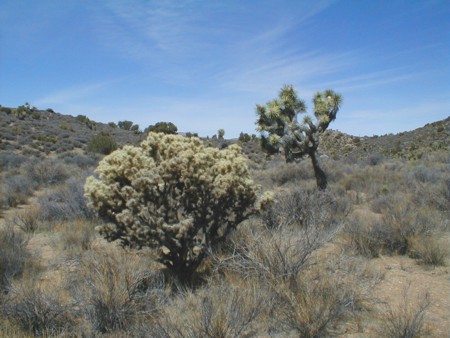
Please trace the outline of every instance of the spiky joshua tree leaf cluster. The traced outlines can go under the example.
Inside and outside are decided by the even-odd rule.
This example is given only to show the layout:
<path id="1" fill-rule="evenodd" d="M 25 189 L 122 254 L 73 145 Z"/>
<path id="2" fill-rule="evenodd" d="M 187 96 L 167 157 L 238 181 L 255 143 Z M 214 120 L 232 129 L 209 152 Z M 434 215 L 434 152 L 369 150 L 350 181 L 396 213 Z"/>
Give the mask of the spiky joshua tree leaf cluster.
<path id="1" fill-rule="evenodd" d="M 110 154 L 103 159 L 96 170 L 98 177 L 89 177 L 86 182 L 85 191 L 90 204 L 107 223 L 99 227 L 100 233 L 109 241 L 119 240 L 122 246 L 157 248 L 159 261 L 164 264 L 181 280 L 189 279 L 202 261 L 208 250 L 227 237 L 230 231 L 253 212 L 256 199 L 255 186 L 250 178 L 248 168 L 238 146 L 233 145 L 223 150 L 204 146 L 201 140 L 195 137 L 187 138 L 177 135 L 167 135 L 160 133 L 149 133 L 148 138 L 137 147 L 127 146 Z"/>
<path id="2" fill-rule="evenodd" d="M 298 122 L 298 115 L 306 113 L 306 105 L 304 101 L 300 99 L 292 85 L 286 85 L 280 90 L 278 98 L 256 107 L 257 117 L 256 125 L 261 134 L 263 148 L 269 153 L 274 153 L 283 152 L 287 162 L 298 161 L 302 159 L 306 156 L 310 157 L 313 165 L 317 184 L 319 189 L 326 189 L 327 185 L 326 175 L 320 167 L 316 156 L 319 143 L 318 136 L 326 130 L 331 122 L 335 120 L 338 111 L 342 103 L 342 99 L 341 95 L 329 90 L 316 94 L 313 99 L 315 121 L 309 116 L 305 116 L 302 121 Z"/>

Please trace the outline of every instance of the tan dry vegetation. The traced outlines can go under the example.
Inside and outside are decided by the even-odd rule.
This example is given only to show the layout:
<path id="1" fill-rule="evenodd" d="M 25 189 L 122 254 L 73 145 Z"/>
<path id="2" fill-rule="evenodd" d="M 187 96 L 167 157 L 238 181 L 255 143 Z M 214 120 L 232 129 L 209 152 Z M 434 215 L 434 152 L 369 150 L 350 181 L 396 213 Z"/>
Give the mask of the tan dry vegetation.
<path id="1" fill-rule="evenodd" d="M 387 330 L 389 321 L 401 323 L 411 314 L 423 314 L 423 324 L 417 319 L 418 336 L 445 337 L 450 333 L 450 273 L 447 249 L 450 245 L 448 203 L 448 154 L 435 153 L 411 162 L 386 158 L 373 158 L 366 163 L 353 163 L 351 159 L 323 159 L 324 165 L 330 178 L 329 195 L 304 199 L 303 192 L 313 190 L 315 183 L 309 163 L 285 164 L 278 159 L 251 164 L 253 178 L 266 189 L 274 190 L 282 203 L 272 214 L 242 224 L 225 245 L 201 266 L 198 272 L 199 283 L 191 290 L 170 283 L 161 266 L 154 263 L 151 250 L 137 251 L 124 250 L 113 243 L 108 243 L 92 231 L 99 222 L 88 218 L 48 221 L 36 231 L 24 231 L 23 221 L 33 222 L 32 212 L 39 213 L 39 197 L 66 191 L 66 182 L 40 187 L 26 204 L 3 210 L 0 219 L 0 230 L 11 223 L 15 230 L 27 237 L 26 249 L 29 253 L 22 274 L 14 276 L 9 294 L 0 296 L 0 337 L 60 336 L 125 337 L 147 336 L 162 337 L 367 337 L 398 336 Z M 381 239 L 390 238 L 386 229 L 409 229 L 404 255 L 398 255 L 398 250 L 377 250 L 375 256 L 365 256 L 353 246 L 347 231 L 350 227 L 357 232 L 375 225 Z M 49 317 L 33 314 L 38 323 L 33 327 L 24 315 L 34 313 L 25 303 L 48 312 Z M 313 226 L 304 231 L 305 217 L 312 217 L 305 223 Z M 424 259 L 438 253 L 442 259 L 430 259 Z M 326 222 L 332 222 L 336 228 L 323 227 Z M 296 190 L 299 196 L 291 199 Z"/>

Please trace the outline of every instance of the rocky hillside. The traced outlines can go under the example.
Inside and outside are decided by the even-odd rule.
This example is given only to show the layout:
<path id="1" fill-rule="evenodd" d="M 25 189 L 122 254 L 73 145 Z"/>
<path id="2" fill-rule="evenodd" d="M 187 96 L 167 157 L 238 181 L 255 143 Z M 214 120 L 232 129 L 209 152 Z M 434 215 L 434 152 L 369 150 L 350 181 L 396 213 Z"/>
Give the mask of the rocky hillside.
<path id="1" fill-rule="evenodd" d="M 50 109 L 46 110 L 39 110 L 26 105 L 16 108 L 0 107 L 0 150 L 12 152 L 18 152 L 28 155 L 38 155 L 54 153 L 61 153 L 79 150 L 85 151 L 89 142 L 97 135 L 109 135 L 120 145 L 138 143 L 143 137 L 142 133 L 129 130 L 124 130 L 119 128 L 113 124 L 105 124 L 93 121 L 83 115 L 73 116 L 57 113 Z"/>
<path id="2" fill-rule="evenodd" d="M 119 145 L 139 143 L 145 135 L 137 130 L 125 130 L 118 127 L 114 123 L 106 124 L 93 121 L 86 116 L 80 115 L 75 117 L 58 113 L 50 109 L 41 110 L 26 105 L 15 108 L 0 107 L 0 151 L 18 152 L 28 155 L 38 155 L 54 153 L 61 153 L 80 150 L 86 152 L 89 142 L 97 135 L 110 135 Z M 320 152 L 325 155 L 339 158 L 346 157 L 353 160 L 365 159 L 372 156 L 393 157 L 408 159 L 419 159 L 425 154 L 435 151 L 448 151 L 450 142 L 450 116 L 447 119 L 428 124 L 421 128 L 403 133 L 369 137 L 357 137 L 329 129 L 321 138 Z M 251 140 L 241 143 L 244 153 L 251 159 L 257 162 L 262 161 L 265 157 L 257 141 Z M 213 146 L 222 147 L 239 140 L 225 140 L 220 142 L 208 139 L 209 143 Z"/>
<path id="3" fill-rule="evenodd" d="M 381 136 L 365 137 L 358 137 L 345 134 L 338 131 L 330 130 L 326 131 L 322 137 L 321 142 L 321 151 L 329 156 L 351 157 L 357 159 L 365 158 L 369 156 L 379 156 L 410 159 L 419 159 L 425 154 L 436 151 L 448 151 L 450 143 L 450 116 L 447 119 L 428 124 L 423 127 L 410 131 L 397 134 L 390 134 Z"/>

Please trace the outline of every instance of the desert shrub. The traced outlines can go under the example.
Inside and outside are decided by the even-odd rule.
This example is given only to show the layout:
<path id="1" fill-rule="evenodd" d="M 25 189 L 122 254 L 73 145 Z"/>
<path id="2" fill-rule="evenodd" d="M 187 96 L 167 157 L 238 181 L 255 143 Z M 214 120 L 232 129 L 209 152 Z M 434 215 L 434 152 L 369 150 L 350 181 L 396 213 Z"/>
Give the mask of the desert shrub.
<path id="1" fill-rule="evenodd" d="M 0 292 L 7 292 L 9 289 L 13 278 L 20 275 L 23 271 L 25 262 L 28 256 L 26 248 L 27 241 L 25 235 L 22 233 L 15 231 L 11 225 L 7 225 L 7 226 L 0 228 Z"/>
<path id="2" fill-rule="evenodd" d="M 189 138 L 192 137 L 199 137 L 198 134 L 199 133 L 188 132 L 184 135 Z"/>
<path id="3" fill-rule="evenodd" d="M 42 134 L 38 134 L 33 136 L 33 139 L 40 142 L 44 143 L 48 143 L 53 144 L 58 142 L 58 140 L 57 136 L 53 135 Z"/>
<path id="4" fill-rule="evenodd" d="M 262 223 L 255 221 L 239 231 L 232 239 L 231 256 L 218 264 L 217 268 L 231 270 L 239 274 L 245 279 L 257 277 L 268 280 L 289 280 L 296 277 L 300 271 L 308 267 L 312 254 L 333 238 L 340 230 L 343 218 L 348 212 L 348 206 L 344 198 L 339 202 L 330 192 L 322 191 L 307 191 L 300 189 L 295 189 L 288 193 L 280 193 L 274 197 L 275 202 L 262 214 Z"/>
<path id="5" fill-rule="evenodd" d="M 80 123 L 85 125 L 90 129 L 92 130 L 96 128 L 96 122 L 91 120 L 87 117 L 84 115 L 78 115 L 76 118 Z"/>
<path id="6" fill-rule="evenodd" d="M 4 153 L 0 153 L 0 169 L 4 171 L 6 171 L 12 169 L 16 169 L 20 167 L 23 163 L 27 161 L 26 157 L 22 155 L 13 153 L 6 152 Z"/>
<path id="7" fill-rule="evenodd" d="M 5 178 L 2 187 L 2 204 L 7 207 L 15 207 L 20 204 L 24 204 L 27 200 L 33 193 L 35 188 L 36 188 L 36 184 L 27 177 L 20 175 L 13 176 L 9 176 Z"/>
<path id="8" fill-rule="evenodd" d="M 13 109 L 8 107 L 0 107 L 0 110 L 1 112 L 5 112 L 7 114 L 11 114 Z"/>
<path id="9" fill-rule="evenodd" d="M 352 310 L 355 299 L 352 288 L 322 274 L 311 274 L 313 275 L 298 277 L 295 284 L 278 286 L 277 291 L 279 305 L 276 311 L 278 315 L 277 317 L 282 327 L 293 329 L 298 333 L 300 337 L 319 337 L 328 336 L 330 328 Z"/>
<path id="10" fill-rule="evenodd" d="M 415 180 L 422 183 L 433 183 L 437 182 L 440 178 L 440 173 L 435 170 L 428 168 L 425 165 L 421 164 L 416 166 L 407 174 L 409 179 Z"/>
<path id="11" fill-rule="evenodd" d="M 392 306 L 388 304 L 385 305 L 385 311 L 381 318 L 383 323 L 378 331 L 382 336 L 398 338 L 412 338 L 421 336 L 425 333 L 423 329 L 424 320 L 427 310 L 431 304 L 430 296 L 428 292 L 426 292 L 420 295 L 414 295 L 417 300 L 414 304 L 410 290 L 410 283 L 403 290 L 401 302 L 395 306 Z"/>
<path id="12" fill-rule="evenodd" d="M 258 223 L 254 224 L 239 230 L 232 239 L 230 254 L 224 259 L 217 258 L 214 269 L 234 272 L 244 279 L 252 279 L 256 278 L 271 283 L 276 283 L 280 281 L 290 281 L 295 279 L 299 273 L 310 265 L 312 256 L 314 252 L 332 239 L 336 233 L 337 228 L 318 224 L 304 228 L 281 226 L 274 228 L 267 228 Z"/>
<path id="13" fill-rule="evenodd" d="M 101 154 L 107 155 L 109 154 L 118 148 L 117 142 L 115 140 L 111 135 L 107 134 L 100 134 L 95 136 L 88 142 L 87 146 L 87 150 L 88 152 Z"/>
<path id="14" fill-rule="evenodd" d="M 313 263 L 289 281 L 275 280 L 271 285 L 271 292 L 274 296 L 272 319 L 272 330 L 282 335 L 295 329 L 295 335 L 301 337 L 324 337 L 345 335 L 340 324 L 355 316 L 360 312 L 368 310 L 372 300 L 371 293 L 374 287 L 382 278 L 379 272 L 364 259 L 356 259 L 340 253 L 329 253 L 325 255 L 322 251 L 312 258 Z"/>
<path id="15" fill-rule="evenodd" d="M 92 324 L 95 331 L 103 333 L 127 329 L 139 320 L 139 316 L 150 316 L 155 315 L 165 301 L 164 289 L 165 285 L 163 276 L 159 271 L 154 269 L 145 257 L 114 251 L 93 250 L 88 252 L 82 257 L 80 267 L 74 272 L 71 283 L 74 287 L 73 293 L 79 304 L 82 304 L 85 317 Z"/>
<path id="16" fill-rule="evenodd" d="M 59 223 L 56 230 L 60 235 L 60 239 L 59 244 L 65 252 L 69 252 L 77 254 L 83 251 L 91 249 L 93 242 L 95 238 L 95 227 L 90 221 L 80 219 Z"/>
<path id="17" fill-rule="evenodd" d="M 131 121 L 126 120 L 122 121 L 119 121 L 118 123 L 118 127 L 121 129 L 126 130 L 130 130 L 133 125 L 133 122 Z"/>
<path id="18" fill-rule="evenodd" d="M 371 166 L 373 166 L 381 164 L 385 159 L 385 158 L 382 154 L 376 153 L 374 154 L 370 154 L 367 158 L 365 162 L 367 164 Z"/>
<path id="19" fill-rule="evenodd" d="M 350 248 L 360 255 L 371 258 L 378 257 L 380 253 L 384 251 L 385 247 L 392 246 L 388 244 L 391 240 L 390 236 L 391 234 L 390 229 L 385 227 L 383 223 L 377 222 L 369 223 L 359 219 L 354 219 L 349 221 L 345 228 L 344 233 L 348 236 Z"/>
<path id="20" fill-rule="evenodd" d="M 37 231 L 40 227 L 41 223 L 39 221 L 39 214 L 40 212 L 38 208 L 34 207 L 31 207 L 15 212 L 11 218 L 11 223 L 18 227 L 23 231 L 27 233 L 33 233 Z"/>
<path id="21" fill-rule="evenodd" d="M 270 300 L 266 293 L 255 284 L 240 287 L 222 283 L 199 290 L 195 293 L 187 292 L 178 297 L 167 307 L 159 318 L 158 323 L 152 329 L 152 336 L 163 337 L 240 337 L 253 336 L 256 332 L 257 327 L 262 325 L 257 321 L 267 309 Z"/>
<path id="22" fill-rule="evenodd" d="M 7 318 L 26 331 L 36 336 L 54 336 L 68 331 L 74 326 L 73 305 L 71 304 L 65 305 L 61 300 L 60 290 L 54 286 L 50 289 L 46 289 L 40 286 L 29 276 L 29 280 L 14 284 L 10 292 L 7 297 L 3 310 Z"/>
<path id="23" fill-rule="evenodd" d="M 392 195 L 391 195 L 387 193 L 383 193 L 373 199 L 370 203 L 370 209 L 374 212 L 380 214 L 392 203 Z"/>
<path id="24" fill-rule="evenodd" d="M 307 163 L 304 162 L 300 164 L 292 163 L 287 163 L 280 166 L 269 171 L 270 179 L 274 185 L 279 186 L 284 185 L 290 183 L 297 183 L 300 181 L 309 180 L 313 180 L 314 176 L 313 172 L 307 167 L 309 167 Z"/>
<path id="25" fill-rule="evenodd" d="M 245 143 L 250 142 L 252 138 L 251 137 L 249 134 L 241 132 L 238 139 L 240 142 Z"/>
<path id="26" fill-rule="evenodd" d="M 66 155 L 62 156 L 64 163 L 68 165 L 74 165 L 82 169 L 85 169 L 93 167 L 98 164 L 99 159 L 95 156 L 89 156 L 74 154 L 64 154 Z"/>
<path id="27" fill-rule="evenodd" d="M 412 203 L 418 207 L 423 208 L 427 208 L 431 210 L 437 210 L 443 214 L 450 216 L 450 209 L 448 208 L 448 204 L 450 200 L 450 177 L 445 177 L 439 179 L 436 183 L 418 183 L 414 184 L 413 181 L 410 185 L 410 188 L 413 195 L 412 199 Z"/>
<path id="28" fill-rule="evenodd" d="M 418 259 L 421 264 L 436 266 L 446 266 L 450 253 L 448 242 L 445 238 L 439 237 L 435 234 L 427 236 L 412 237 L 408 239 L 408 255 L 413 258 Z"/>
<path id="29" fill-rule="evenodd" d="M 90 204 L 107 223 L 99 227 L 100 232 L 108 241 L 119 240 L 122 246 L 141 247 L 145 246 L 158 248 L 158 261 L 162 263 L 181 281 L 189 281 L 197 268 L 202 262 L 208 250 L 224 240 L 235 227 L 252 213 L 256 198 L 255 189 L 243 157 L 238 146 L 231 146 L 225 150 L 205 147 L 199 138 L 187 138 L 177 135 L 167 135 L 159 133 L 149 133 L 148 138 L 138 147 L 126 146 L 103 159 L 96 170 L 100 178 L 89 177 L 85 185 L 86 195 L 90 200 Z"/>
<path id="30" fill-rule="evenodd" d="M 403 196 L 397 195 L 391 199 L 392 203 L 388 204 L 383 208 L 381 218 L 378 220 L 371 221 L 366 219 L 355 218 L 350 221 L 345 228 L 344 232 L 347 236 L 351 247 L 358 253 L 368 257 L 377 257 L 381 254 L 406 254 L 410 248 L 412 239 L 419 238 L 422 240 L 430 236 L 436 231 L 444 230 L 445 226 L 445 222 L 439 212 L 423 208 L 418 208 Z"/>
<path id="31" fill-rule="evenodd" d="M 58 127 L 64 130 L 67 130 L 73 132 L 75 131 L 72 126 L 64 124 L 62 124 Z M 68 136 L 67 137 L 71 136 L 67 134 L 64 134 Z"/>
<path id="32" fill-rule="evenodd" d="M 284 336 L 289 332 L 289 336 L 312 337 L 329 336 L 335 326 L 366 307 L 368 299 L 374 285 L 381 280 L 379 273 L 366 263 L 365 260 L 352 258 L 342 255 L 324 255 L 309 244 L 304 233 L 294 231 L 290 232 L 283 228 L 278 228 L 276 233 L 283 235 L 264 238 L 257 226 L 253 231 L 246 232 L 253 226 L 245 226 L 232 235 L 236 241 L 242 241 L 241 245 L 236 245 L 230 250 L 231 256 L 218 257 L 217 268 L 231 280 L 239 280 L 236 275 L 249 281 L 250 285 L 258 286 L 270 301 L 268 305 L 268 317 L 263 320 L 263 326 L 269 326 L 270 336 Z M 317 241 L 317 248 L 323 247 L 328 238 L 324 236 L 322 241 Z M 242 250 L 242 245 L 247 245 L 246 250 Z M 314 241 L 313 236 L 309 236 L 310 241 Z M 251 336 L 257 335 L 254 331 Z M 292 330 L 297 331 L 293 335 Z"/>
<path id="33" fill-rule="evenodd" d="M 87 205 L 84 197 L 83 180 L 81 179 L 69 178 L 66 183 L 55 190 L 49 192 L 39 197 L 38 200 L 40 211 L 40 220 L 53 222 L 54 221 L 59 221 L 83 219 L 93 219 L 94 215 L 91 209 Z"/>
<path id="34" fill-rule="evenodd" d="M 70 174 L 67 168 L 62 162 L 55 160 L 50 159 L 46 159 L 42 160 L 35 158 L 27 163 L 25 166 L 25 171 L 27 176 L 39 185 L 51 185 L 61 183 L 65 181 L 69 176 Z"/>
<path id="35" fill-rule="evenodd" d="M 177 134 L 178 128 L 173 123 L 169 122 L 159 122 L 154 125 L 151 125 L 147 128 L 145 130 L 146 133 L 151 132 L 156 132 L 168 134 Z"/>
<path id="36" fill-rule="evenodd" d="M 294 225 L 300 227 L 318 227 L 323 226 L 328 227 L 332 227 L 341 221 L 348 213 L 350 209 L 350 202 L 344 195 L 337 199 L 332 192 L 328 191 L 307 190 L 299 188 L 295 188 L 288 191 L 282 191 L 274 196 L 274 203 L 262 213 L 266 226 L 270 227 L 287 226 Z"/>

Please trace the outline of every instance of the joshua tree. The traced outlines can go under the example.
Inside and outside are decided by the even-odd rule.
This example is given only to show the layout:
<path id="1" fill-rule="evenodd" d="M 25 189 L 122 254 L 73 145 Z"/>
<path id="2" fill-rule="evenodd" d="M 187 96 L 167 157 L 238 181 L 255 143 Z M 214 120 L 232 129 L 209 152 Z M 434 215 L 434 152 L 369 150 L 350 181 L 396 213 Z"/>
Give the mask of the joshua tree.
<path id="1" fill-rule="evenodd" d="M 261 134 L 263 148 L 269 153 L 274 153 L 283 152 L 287 162 L 299 161 L 306 156 L 310 156 L 312 163 L 318 188 L 322 190 L 326 189 L 327 185 L 327 180 L 324 171 L 320 168 L 317 156 L 317 150 L 319 143 L 319 134 L 323 133 L 328 127 L 330 123 L 334 120 L 342 102 L 342 96 L 331 90 L 316 93 L 313 100 L 314 108 L 315 124 L 310 116 L 305 116 L 302 122 L 298 122 L 298 114 L 306 113 L 306 106 L 304 101 L 298 98 L 297 94 L 292 85 L 286 85 L 280 90 L 278 98 L 268 102 L 264 105 L 257 105 L 256 109 L 258 118 L 256 123 L 257 127 Z"/>
<path id="2" fill-rule="evenodd" d="M 218 132 L 218 136 L 219 140 L 223 140 L 225 133 L 224 129 L 219 129 Z"/>

